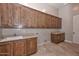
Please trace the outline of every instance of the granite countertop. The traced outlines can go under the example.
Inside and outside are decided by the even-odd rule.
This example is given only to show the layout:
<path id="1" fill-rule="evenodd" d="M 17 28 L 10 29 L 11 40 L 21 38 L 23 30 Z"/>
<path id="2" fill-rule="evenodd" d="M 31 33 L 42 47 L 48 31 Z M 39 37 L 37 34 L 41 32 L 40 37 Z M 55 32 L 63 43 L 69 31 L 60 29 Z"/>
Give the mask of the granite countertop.
<path id="1" fill-rule="evenodd" d="M 17 40 L 25 39 L 29 38 L 38 37 L 35 35 L 27 35 L 25 36 L 18 36 L 8 37 L 0 40 L 0 42 L 12 41 Z"/>

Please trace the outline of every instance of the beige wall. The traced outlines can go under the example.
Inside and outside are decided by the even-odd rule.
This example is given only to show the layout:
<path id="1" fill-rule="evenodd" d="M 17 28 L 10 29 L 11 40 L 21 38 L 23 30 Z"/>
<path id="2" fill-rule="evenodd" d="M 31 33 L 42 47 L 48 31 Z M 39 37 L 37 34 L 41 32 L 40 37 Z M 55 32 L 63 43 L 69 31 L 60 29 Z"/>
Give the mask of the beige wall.
<path id="1" fill-rule="evenodd" d="M 62 19 L 62 27 L 61 31 L 64 31 L 65 33 L 65 37 L 66 41 L 72 41 L 73 39 L 73 18 L 72 11 L 72 7 L 69 3 L 68 5 L 66 5 L 63 7 L 59 9 L 59 15 Z"/>

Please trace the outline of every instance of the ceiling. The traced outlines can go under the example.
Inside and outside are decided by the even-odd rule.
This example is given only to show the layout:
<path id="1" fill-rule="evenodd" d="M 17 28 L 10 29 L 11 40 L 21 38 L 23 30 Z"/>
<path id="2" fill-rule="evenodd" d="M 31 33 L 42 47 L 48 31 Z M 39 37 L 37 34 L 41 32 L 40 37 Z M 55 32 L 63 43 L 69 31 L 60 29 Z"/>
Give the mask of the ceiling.
<path id="1" fill-rule="evenodd" d="M 63 6 L 67 4 L 68 3 L 23 3 L 23 5 L 35 5 L 33 4 L 38 5 L 44 5 L 57 8 L 61 8 Z M 21 2 L 21 4 L 22 4 L 22 3 Z"/>
<path id="2" fill-rule="evenodd" d="M 79 3 L 71 3 L 72 9 L 72 14 L 75 15 L 79 15 Z M 48 5 L 58 8 L 61 8 L 66 5 L 70 3 L 48 3 Z"/>
<path id="3" fill-rule="evenodd" d="M 58 8 L 58 9 L 63 7 L 64 6 L 68 5 L 70 3 L 34 3 L 35 4 L 43 5 L 53 7 Z M 79 3 L 71 3 L 72 7 L 73 16 L 74 15 L 78 15 L 79 13 Z M 29 3 L 28 2 L 28 4 L 29 4 Z M 31 4 L 31 3 L 30 2 L 30 4 Z M 25 3 L 25 5 L 26 5 L 26 4 Z M 32 3 L 32 4 L 33 4 L 33 3 Z"/>
<path id="4" fill-rule="evenodd" d="M 56 8 L 60 8 L 67 4 L 68 3 L 46 3 L 49 5 Z"/>

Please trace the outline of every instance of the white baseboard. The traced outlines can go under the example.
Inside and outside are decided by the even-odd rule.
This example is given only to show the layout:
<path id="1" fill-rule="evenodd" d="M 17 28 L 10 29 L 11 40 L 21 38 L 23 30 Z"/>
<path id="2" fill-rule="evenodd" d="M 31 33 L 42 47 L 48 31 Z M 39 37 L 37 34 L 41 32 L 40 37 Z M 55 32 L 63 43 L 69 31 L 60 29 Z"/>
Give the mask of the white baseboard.
<path id="1" fill-rule="evenodd" d="M 67 40 L 65 40 L 65 41 L 65 42 L 72 43 L 74 42 Z"/>
<path id="2" fill-rule="evenodd" d="M 79 42 L 77 41 L 73 41 L 65 40 L 65 42 L 77 44 L 79 44 Z"/>
<path id="3" fill-rule="evenodd" d="M 79 41 L 75 41 L 72 43 L 79 44 Z"/>

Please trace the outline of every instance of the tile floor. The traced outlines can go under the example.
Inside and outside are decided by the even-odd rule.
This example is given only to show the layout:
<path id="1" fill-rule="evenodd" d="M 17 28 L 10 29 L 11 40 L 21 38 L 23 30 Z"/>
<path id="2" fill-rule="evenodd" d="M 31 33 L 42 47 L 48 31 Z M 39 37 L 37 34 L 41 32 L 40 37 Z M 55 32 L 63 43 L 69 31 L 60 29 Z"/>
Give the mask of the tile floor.
<path id="1" fill-rule="evenodd" d="M 58 44 L 50 43 L 51 42 L 44 44 L 38 47 L 38 49 L 37 53 L 36 53 L 31 56 L 79 56 L 79 44 L 68 43 L 66 42 L 62 42 Z"/>

